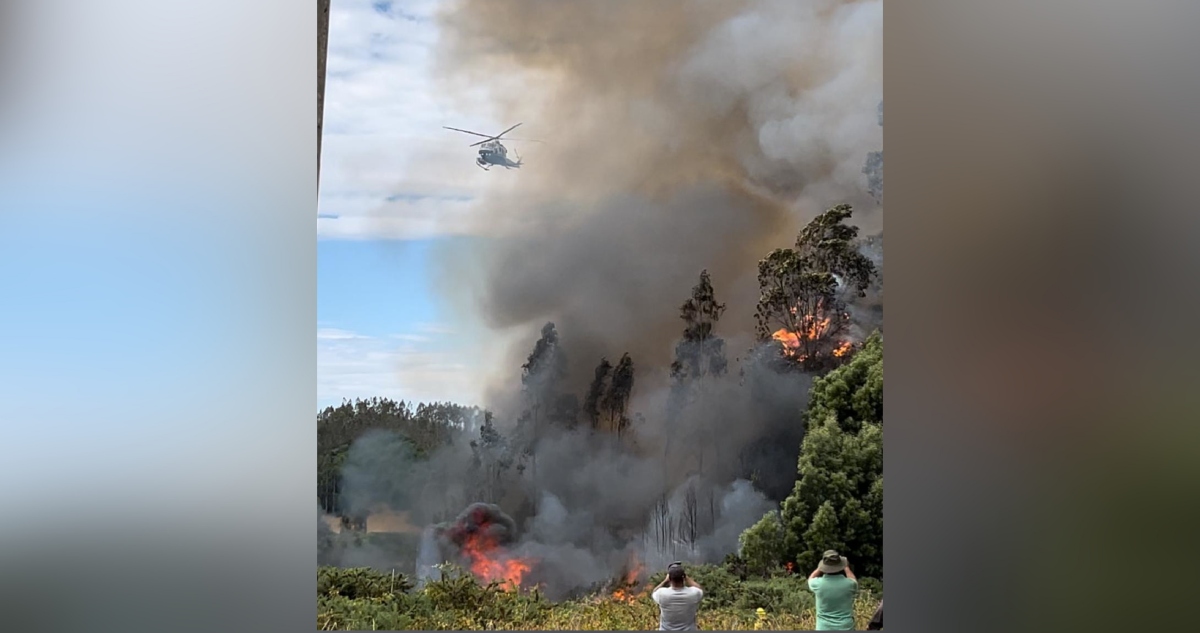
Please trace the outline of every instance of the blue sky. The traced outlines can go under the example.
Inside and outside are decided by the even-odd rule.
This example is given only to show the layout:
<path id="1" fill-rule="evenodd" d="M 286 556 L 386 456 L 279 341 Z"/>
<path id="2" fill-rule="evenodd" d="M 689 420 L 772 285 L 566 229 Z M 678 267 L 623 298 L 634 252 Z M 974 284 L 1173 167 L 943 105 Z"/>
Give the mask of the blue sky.
<path id="1" fill-rule="evenodd" d="M 449 400 L 467 403 L 478 402 L 479 356 L 464 343 L 466 325 L 445 318 L 430 282 L 430 251 L 441 241 L 480 235 L 482 226 L 476 198 L 489 183 L 473 163 L 473 152 L 460 136 L 442 129 L 443 124 L 480 130 L 497 126 L 487 115 L 486 100 L 463 106 L 461 99 L 452 103 L 440 95 L 433 66 L 437 41 L 436 0 L 385 2 L 365 0 L 333 0 L 331 11 L 318 224 L 318 400 L 321 407 L 347 399 L 381 396 L 422 401 Z"/>

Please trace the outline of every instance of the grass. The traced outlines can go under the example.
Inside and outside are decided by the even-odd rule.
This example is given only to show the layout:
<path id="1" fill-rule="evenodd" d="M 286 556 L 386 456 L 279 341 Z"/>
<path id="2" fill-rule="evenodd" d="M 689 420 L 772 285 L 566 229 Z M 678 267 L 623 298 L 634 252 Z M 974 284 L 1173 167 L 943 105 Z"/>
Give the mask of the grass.
<path id="1" fill-rule="evenodd" d="M 318 575 L 318 630 L 656 630 L 659 610 L 645 591 L 629 602 L 606 595 L 593 595 L 555 603 L 536 592 L 507 592 L 497 586 L 485 587 L 464 576 L 433 582 L 418 590 L 402 575 L 380 573 L 364 569 L 319 568 Z M 796 576 L 742 580 L 719 567 L 694 568 L 693 574 L 706 591 L 697 622 L 702 630 L 814 630 L 815 614 L 811 596 L 802 578 Z M 855 606 L 857 628 L 863 630 L 882 596 L 882 586 L 876 581 L 865 581 Z"/>

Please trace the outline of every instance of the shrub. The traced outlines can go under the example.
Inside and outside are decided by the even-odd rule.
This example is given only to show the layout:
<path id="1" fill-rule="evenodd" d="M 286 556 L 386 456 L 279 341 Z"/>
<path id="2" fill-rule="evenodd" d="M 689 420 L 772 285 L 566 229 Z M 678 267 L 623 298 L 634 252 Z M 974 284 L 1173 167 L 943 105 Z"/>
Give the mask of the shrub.
<path id="1" fill-rule="evenodd" d="M 319 595 L 338 595 L 351 599 L 393 597 L 406 593 L 413 585 L 403 574 L 386 574 L 367 568 L 348 568 L 320 567 L 318 571 L 318 581 L 317 590 Z"/>

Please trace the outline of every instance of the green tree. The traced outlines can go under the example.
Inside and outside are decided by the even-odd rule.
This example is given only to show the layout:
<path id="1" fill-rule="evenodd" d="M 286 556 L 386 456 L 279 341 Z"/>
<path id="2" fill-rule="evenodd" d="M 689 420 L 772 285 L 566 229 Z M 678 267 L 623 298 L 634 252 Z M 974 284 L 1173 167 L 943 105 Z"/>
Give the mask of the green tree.
<path id="1" fill-rule="evenodd" d="M 784 562 L 784 528 L 778 511 L 772 511 L 765 514 L 762 519 L 746 530 L 739 536 L 740 551 L 739 556 L 749 572 L 764 575 L 773 569 L 780 567 Z"/>
<path id="2" fill-rule="evenodd" d="M 853 214 L 850 205 L 838 205 L 818 216 L 801 231 L 793 248 L 775 250 L 759 263 L 760 298 L 756 310 L 756 331 L 760 341 L 779 340 L 780 358 L 788 365 L 807 371 L 823 371 L 838 365 L 850 353 L 850 345 L 845 336 L 851 322 L 848 306 L 850 298 L 864 296 L 876 271 L 875 264 L 858 250 L 858 228 L 844 223 Z"/>
<path id="3" fill-rule="evenodd" d="M 818 423 L 831 417 L 837 420 L 842 429 L 856 433 L 864 422 L 882 423 L 883 413 L 883 356 L 882 336 L 876 332 L 866 341 L 861 349 L 844 365 L 835 372 L 815 381 L 810 391 L 811 397 L 805 417 L 808 424 Z"/>
<path id="4" fill-rule="evenodd" d="M 342 512 L 342 469 L 352 444 L 366 433 L 373 431 L 390 431 L 402 438 L 411 446 L 413 458 L 421 459 L 439 447 L 450 444 L 463 436 L 475 433 L 484 413 L 476 407 L 467 407 L 449 403 L 413 404 L 384 398 L 373 398 L 363 400 L 347 401 L 336 407 L 327 407 L 317 415 L 318 461 L 318 499 L 324 511 L 334 513 Z"/>
<path id="5" fill-rule="evenodd" d="M 797 482 L 791 495 L 784 501 L 781 512 L 784 531 L 784 556 L 802 569 L 814 568 L 824 550 L 836 549 L 849 557 L 860 575 L 882 578 L 883 520 L 882 512 L 883 480 L 882 406 L 876 407 L 882 400 L 882 337 L 877 333 L 872 335 L 849 363 L 820 378 L 814 383 L 805 437 L 801 445 Z"/>

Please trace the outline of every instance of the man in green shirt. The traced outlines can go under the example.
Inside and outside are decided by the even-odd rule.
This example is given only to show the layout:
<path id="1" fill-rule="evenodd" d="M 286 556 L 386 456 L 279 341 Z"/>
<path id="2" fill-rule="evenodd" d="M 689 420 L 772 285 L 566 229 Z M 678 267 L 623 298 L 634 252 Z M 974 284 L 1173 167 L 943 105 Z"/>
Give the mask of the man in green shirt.
<path id="1" fill-rule="evenodd" d="M 815 597 L 816 605 L 816 630 L 854 630 L 854 602 L 858 589 L 857 581 L 846 560 L 835 551 L 829 550 L 824 553 L 820 565 L 809 575 L 808 584 Z"/>

